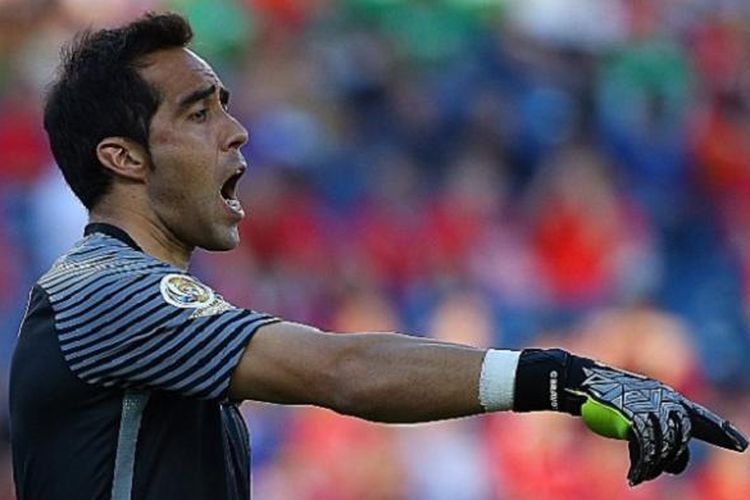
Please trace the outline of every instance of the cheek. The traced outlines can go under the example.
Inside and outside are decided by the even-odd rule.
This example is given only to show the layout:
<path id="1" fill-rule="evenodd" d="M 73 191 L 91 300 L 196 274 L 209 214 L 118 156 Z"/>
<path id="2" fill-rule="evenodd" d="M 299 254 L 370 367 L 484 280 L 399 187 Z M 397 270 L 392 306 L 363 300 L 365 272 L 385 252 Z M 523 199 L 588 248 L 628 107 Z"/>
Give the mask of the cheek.
<path id="1" fill-rule="evenodd" d="M 216 180 L 210 176 L 211 172 L 189 155 L 182 153 L 175 153 L 171 155 L 154 155 L 154 166 L 149 184 L 149 197 L 156 206 L 160 206 L 162 211 L 179 212 L 183 214 L 189 212 L 196 216 L 195 210 L 200 211 L 214 203 L 217 195 Z"/>
<path id="2" fill-rule="evenodd" d="M 199 139 L 187 133 L 176 133 L 167 127 L 161 127 L 152 133 L 150 140 L 151 157 L 153 166 L 152 175 L 152 181 L 149 186 L 152 200 L 156 197 L 164 197 L 159 202 L 203 203 L 213 197 L 217 185 L 216 170 L 213 166 L 214 160 L 209 153 L 209 148 L 206 147 L 207 139 Z"/>
<path id="3" fill-rule="evenodd" d="M 152 201 L 156 203 L 173 202 L 182 197 L 182 193 L 185 183 L 185 177 L 181 172 L 182 167 L 179 155 L 167 148 L 153 148 L 151 152 L 151 158 L 152 164 L 148 186 L 149 195 Z"/>

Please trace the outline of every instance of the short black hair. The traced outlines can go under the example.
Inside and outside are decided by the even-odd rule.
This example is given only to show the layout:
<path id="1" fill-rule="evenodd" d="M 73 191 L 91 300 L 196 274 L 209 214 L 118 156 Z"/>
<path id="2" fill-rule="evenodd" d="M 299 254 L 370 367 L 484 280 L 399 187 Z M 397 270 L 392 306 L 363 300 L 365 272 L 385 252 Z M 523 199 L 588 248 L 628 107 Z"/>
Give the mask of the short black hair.
<path id="1" fill-rule="evenodd" d="M 97 31 L 88 30 L 78 34 L 62 51 L 58 74 L 47 95 L 44 112 L 44 127 L 48 135 L 52 153 L 67 183 L 86 208 L 91 209 L 111 187 L 112 175 L 98 162 L 96 147 L 103 138 L 116 136 L 126 137 L 148 148 L 150 123 L 161 101 L 160 92 L 143 79 L 138 72 L 139 62 L 144 55 L 163 49 L 187 46 L 193 35 L 189 22 L 180 15 L 172 13 L 155 14 L 150 12 L 125 26 Z"/>

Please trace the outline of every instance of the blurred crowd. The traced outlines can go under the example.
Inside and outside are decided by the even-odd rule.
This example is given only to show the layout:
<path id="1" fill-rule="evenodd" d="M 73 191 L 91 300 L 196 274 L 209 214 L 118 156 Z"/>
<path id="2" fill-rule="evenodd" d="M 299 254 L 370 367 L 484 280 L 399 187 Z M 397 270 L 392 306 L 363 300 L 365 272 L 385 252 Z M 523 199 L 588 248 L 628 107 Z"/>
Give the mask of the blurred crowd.
<path id="1" fill-rule="evenodd" d="M 252 134 L 245 153 L 252 168 L 240 187 L 246 212 L 240 249 L 225 254 L 198 253 L 191 270 L 235 304 L 336 331 L 399 331 L 481 346 L 561 346 L 658 378 L 725 414 L 748 433 L 750 421 L 750 3 L 740 0 L 311 0 L 0 0 L 0 331 L 0 499 L 13 498 L 7 423 L 7 375 L 16 334 L 29 287 L 80 234 L 86 215 L 62 181 L 48 150 L 40 119 L 43 91 L 53 73 L 60 45 L 82 27 L 120 24 L 148 9 L 180 11 L 190 17 L 196 33 L 194 49 L 209 59 L 232 92 L 231 108 Z M 694 462 L 687 474 L 628 489 L 626 444 L 593 437 L 577 420 L 559 415 L 494 415 L 420 426 L 379 426 L 312 408 L 292 408 L 252 403 L 243 405 L 253 440 L 253 479 L 256 498 L 328 500 L 371 499 L 750 499 L 750 457 L 693 445 Z"/>

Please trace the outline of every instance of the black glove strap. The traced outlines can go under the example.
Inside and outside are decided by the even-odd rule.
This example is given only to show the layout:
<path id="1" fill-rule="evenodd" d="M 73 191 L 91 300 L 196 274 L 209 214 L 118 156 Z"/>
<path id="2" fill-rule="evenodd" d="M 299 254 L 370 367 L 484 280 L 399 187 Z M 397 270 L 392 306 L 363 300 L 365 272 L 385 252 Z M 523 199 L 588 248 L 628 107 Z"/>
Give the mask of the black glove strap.
<path id="1" fill-rule="evenodd" d="M 527 349 L 521 352 L 516 373 L 514 396 L 514 411 L 519 412 L 541 411 L 548 410 L 564 412 L 574 415 L 580 415 L 580 409 L 586 397 L 576 395 L 565 390 L 578 388 L 584 379 L 583 367 L 595 365 L 592 360 L 575 356 L 561 349 L 542 350 L 538 349 Z"/>

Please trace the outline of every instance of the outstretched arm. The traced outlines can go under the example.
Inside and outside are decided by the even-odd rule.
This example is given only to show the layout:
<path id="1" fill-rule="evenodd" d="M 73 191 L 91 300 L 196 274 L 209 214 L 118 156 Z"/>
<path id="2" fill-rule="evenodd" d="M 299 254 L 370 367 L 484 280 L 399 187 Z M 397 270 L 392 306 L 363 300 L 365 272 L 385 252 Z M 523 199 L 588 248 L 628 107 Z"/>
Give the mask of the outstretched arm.
<path id="1" fill-rule="evenodd" d="M 261 328 L 250 342 L 232 376 L 229 394 L 232 398 L 291 404 L 312 404 L 373 421 L 411 423 L 472 415 L 487 411 L 513 410 L 519 412 L 551 410 L 582 417 L 591 430 L 601 435 L 628 440 L 631 464 L 627 477 L 631 485 L 655 478 L 663 472 L 681 473 L 689 461 L 688 441 L 693 437 L 734 451 L 744 451 L 748 444 L 746 437 L 727 421 L 656 380 L 608 366 L 558 349 L 513 351 L 486 350 L 403 335 L 384 333 L 352 334 L 329 334 L 307 326 L 291 323 L 279 323 Z"/>
<path id="2" fill-rule="evenodd" d="M 325 333 L 311 327 L 294 323 L 283 322 L 261 328 L 252 339 L 232 377 L 230 389 L 230 397 L 289 404 L 311 404 L 329 408 L 341 413 L 380 422 L 421 422 L 476 414 L 482 412 L 477 393 L 477 384 L 485 352 L 475 348 L 392 333 L 340 334 Z"/>

